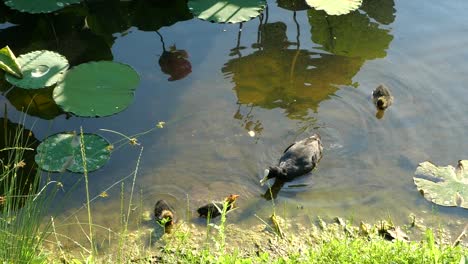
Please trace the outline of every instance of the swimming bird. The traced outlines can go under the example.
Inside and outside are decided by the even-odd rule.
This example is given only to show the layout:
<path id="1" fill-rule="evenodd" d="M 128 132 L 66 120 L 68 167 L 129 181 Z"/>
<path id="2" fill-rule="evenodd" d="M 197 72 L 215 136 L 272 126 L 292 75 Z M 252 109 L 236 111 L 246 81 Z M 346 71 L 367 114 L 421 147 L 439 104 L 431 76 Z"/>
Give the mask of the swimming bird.
<path id="1" fill-rule="evenodd" d="M 265 170 L 265 177 L 259 182 L 263 185 L 268 179 L 275 178 L 284 181 L 289 181 L 295 178 L 303 175 L 313 170 L 321 158 L 323 149 L 320 137 L 317 133 L 311 136 L 296 142 L 287 147 L 283 153 L 282 157 L 281 157 L 277 166 L 271 166 Z"/>
<path id="2" fill-rule="evenodd" d="M 234 203 L 239 196 L 239 195 L 235 194 L 231 194 L 225 198 L 223 202 L 214 202 L 206 205 L 199 208 L 198 209 L 197 211 L 200 217 L 204 217 L 205 218 L 209 216 L 210 218 L 214 218 L 221 215 L 221 212 L 223 208 L 224 203 L 227 202 L 227 212 L 235 207 Z"/>
<path id="3" fill-rule="evenodd" d="M 390 90 L 386 85 L 382 84 L 381 84 L 376 88 L 374 89 L 372 93 L 373 101 L 374 105 L 376 106 L 378 110 L 384 110 L 390 106 L 393 102 L 393 97 L 390 92 Z"/>
<path id="4" fill-rule="evenodd" d="M 167 228 L 173 225 L 175 221 L 174 212 L 174 211 L 165 200 L 158 200 L 155 205 L 154 212 L 156 220 L 160 225 L 165 227 L 166 228 Z"/>

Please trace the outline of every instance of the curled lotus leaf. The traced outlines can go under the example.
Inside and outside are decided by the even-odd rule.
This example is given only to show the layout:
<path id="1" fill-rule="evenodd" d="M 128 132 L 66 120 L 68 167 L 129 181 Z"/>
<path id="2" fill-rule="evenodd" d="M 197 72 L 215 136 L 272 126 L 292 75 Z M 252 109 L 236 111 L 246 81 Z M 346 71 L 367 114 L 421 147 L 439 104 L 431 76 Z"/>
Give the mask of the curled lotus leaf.
<path id="1" fill-rule="evenodd" d="M 5 46 L 4 48 L 0 49 L 0 69 L 2 69 L 10 74 L 11 74 L 19 78 L 22 78 L 22 75 L 21 68 L 15 56 L 9 47 L 10 46 Z"/>
<path id="2" fill-rule="evenodd" d="M 306 0 L 307 4 L 317 10 L 321 10 L 325 11 L 328 15 L 340 15 L 347 14 L 353 11 L 358 9 L 362 4 L 362 0 Z"/>
<path id="3" fill-rule="evenodd" d="M 66 170 L 73 172 L 80 173 L 84 172 L 83 162 L 81 150 L 81 135 L 73 132 L 68 133 L 58 133 L 47 138 L 38 146 L 35 158 L 36 162 L 42 170 L 54 172 L 62 172 Z M 87 171 L 93 171 L 98 169 L 104 165 L 109 160 L 111 152 L 110 143 L 100 135 L 84 133 L 83 137 Z"/>
<path id="4" fill-rule="evenodd" d="M 217 0 L 189 0 L 188 2 L 189 10 L 200 19 L 218 23 L 239 23 L 248 21 L 260 15 L 266 5 L 266 0 L 223 0 L 225 1 Z"/>
<path id="5" fill-rule="evenodd" d="M 109 61 L 100 61 L 81 64 L 68 71 L 62 82 L 57 85 L 53 92 L 53 97 L 56 103 L 66 112 L 70 112 L 79 116 L 89 117 L 102 116 L 108 116 L 119 112 L 125 109 L 132 102 L 134 95 L 134 91 L 139 83 L 139 77 L 137 72 L 128 65 Z"/>
<path id="6" fill-rule="evenodd" d="M 79 3 L 82 0 L 42 0 L 38 1 L 24 0 L 5 0 L 5 4 L 13 9 L 20 11 L 34 14 L 39 13 L 49 13 L 54 11 L 59 10 L 71 4 Z"/>
<path id="7" fill-rule="evenodd" d="M 21 66 L 23 77 L 20 79 L 10 74 L 6 74 L 6 80 L 11 84 L 26 89 L 38 89 L 52 86 L 61 80 L 69 65 L 68 60 L 63 56 L 55 52 L 44 50 L 35 51 L 24 54 L 18 57 L 18 61 Z"/>
<path id="8" fill-rule="evenodd" d="M 421 194 L 428 200 L 436 204 L 443 206 L 455 206 L 468 209 L 468 160 L 460 160 L 456 168 L 452 166 L 441 167 L 437 166 L 430 162 L 426 162 L 420 163 L 415 173 L 413 180 Z"/>

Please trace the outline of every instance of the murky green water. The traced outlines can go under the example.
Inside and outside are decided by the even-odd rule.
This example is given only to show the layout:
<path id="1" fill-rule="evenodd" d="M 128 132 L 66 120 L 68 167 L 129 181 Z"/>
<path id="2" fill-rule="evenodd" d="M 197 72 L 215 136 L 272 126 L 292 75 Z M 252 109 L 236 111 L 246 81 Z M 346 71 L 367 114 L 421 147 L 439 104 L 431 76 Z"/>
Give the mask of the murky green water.
<path id="1" fill-rule="evenodd" d="M 307 221 L 307 216 L 347 216 L 356 220 L 385 218 L 389 215 L 402 225 L 410 211 L 435 223 L 442 222 L 457 229 L 468 217 L 466 210 L 433 206 L 418 193 L 411 179 L 418 163 L 427 160 L 445 166 L 467 158 L 468 100 L 466 93 L 468 78 L 468 19 L 464 11 L 468 6 L 464 0 L 446 2 L 367 0 L 360 11 L 345 16 L 333 17 L 311 10 L 292 12 L 270 1 L 263 17 L 239 25 L 211 23 L 192 18 L 182 1 L 158 6 L 139 1 L 117 2 L 113 8 L 97 3 L 54 16 L 30 16 L 13 13 L 4 7 L 0 35 L 1 46 L 8 44 L 18 54 L 37 49 L 56 50 L 67 56 L 73 65 L 92 60 L 112 60 L 129 64 L 140 73 L 141 83 L 129 108 L 114 116 L 103 118 L 67 118 L 48 100 L 35 102 L 40 110 L 27 117 L 26 124 L 40 140 L 53 133 L 84 128 L 90 132 L 98 132 L 114 142 L 119 136 L 99 132 L 99 128 L 112 129 L 129 135 L 146 130 L 162 120 L 167 126 L 139 139 L 144 148 L 135 188 L 141 195 L 144 210 L 151 210 L 156 200 L 163 198 L 174 204 L 181 218 L 186 218 L 187 199 L 192 211 L 203 203 L 234 193 L 240 194 L 239 209 L 230 216 L 230 221 L 248 226 L 259 221 L 254 214 L 264 217 L 271 215 L 271 201 L 266 199 L 267 187 L 258 185 L 264 168 L 277 162 L 284 148 L 292 142 L 317 132 L 323 137 L 324 156 L 314 174 L 287 183 L 277 192 L 275 202 L 282 215 Z M 106 167 L 90 174 L 91 195 L 96 196 L 132 172 L 136 165 L 139 149 L 131 146 L 114 153 Z M 95 219 L 100 225 L 119 226 L 120 186 L 118 182 L 106 198 L 99 197 L 95 203 Z M 71 198 L 61 200 L 67 194 L 60 194 L 55 206 L 66 206 L 62 217 L 67 217 L 85 202 L 84 183 L 74 185 L 79 175 L 68 174 L 63 179 L 65 192 L 74 189 Z M 379 120 L 370 98 L 371 91 L 381 82 L 390 86 L 396 101 Z M 0 99 L 7 104 L 10 120 L 18 120 L 22 114 L 18 110 L 32 95 L 20 90 L 12 90 Z M 163 40 L 166 51 L 174 44 L 183 58 L 188 54 L 191 72 L 186 60 L 163 60 Z M 131 177 L 124 181 L 127 196 L 132 183 Z M 178 66 L 186 70 L 173 70 Z M 252 138 L 248 131 L 256 132 Z"/>

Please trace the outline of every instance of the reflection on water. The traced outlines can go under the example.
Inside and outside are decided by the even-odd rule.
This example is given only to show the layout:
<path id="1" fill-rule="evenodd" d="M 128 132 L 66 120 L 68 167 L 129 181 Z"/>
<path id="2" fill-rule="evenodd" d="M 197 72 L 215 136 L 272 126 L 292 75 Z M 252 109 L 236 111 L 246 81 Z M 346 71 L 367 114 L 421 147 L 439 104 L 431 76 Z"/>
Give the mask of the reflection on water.
<path id="1" fill-rule="evenodd" d="M 466 212 L 437 207 L 438 214 L 432 213 L 433 207 L 417 191 L 411 178 L 418 163 L 428 159 L 438 164 L 449 164 L 467 154 L 465 139 L 468 124 L 466 94 L 467 73 L 466 28 L 467 18 L 458 6 L 467 6 L 462 0 L 433 4 L 422 1 L 365 0 L 360 10 L 344 16 L 330 16 L 314 10 L 300 11 L 304 1 L 269 1 L 269 7 L 260 18 L 238 25 L 202 23 L 189 14 L 185 1 L 93 1 L 47 19 L 42 16 L 21 17 L 1 8 L 8 20 L 17 24 L 0 27 L 0 41 L 6 43 L 16 36 L 14 52 L 19 54 L 38 48 L 60 49 L 78 63 L 95 59 L 114 59 L 131 65 L 141 73 L 142 81 L 136 92 L 135 103 L 119 115 L 96 119 L 75 118 L 68 120 L 53 117 L 60 114 L 48 101 L 46 92 L 30 94 L 13 88 L 7 96 L 9 111 L 15 114 L 33 98 L 30 114 L 54 121 L 37 120 L 36 134 L 42 138 L 52 133 L 76 129 L 80 125 L 89 130 L 107 128 L 129 135 L 161 120 L 166 122 L 166 128 L 138 139 L 145 147 L 137 180 L 141 189 L 143 209 L 150 210 L 157 199 L 168 199 L 182 217 L 191 220 L 191 210 L 211 200 L 221 199 L 233 191 L 241 195 L 238 209 L 229 215 L 229 221 L 247 225 L 258 222 L 253 214 L 271 216 L 270 192 L 258 183 L 265 168 L 276 163 L 285 147 L 297 140 L 315 132 L 321 133 L 325 153 L 314 173 L 285 184 L 279 183 L 272 186 L 276 204 L 285 217 L 344 216 L 360 220 L 392 216 L 402 223 L 410 211 L 435 221 L 439 219 L 453 225 L 466 218 Z M 97 195 L 134 169 L 133 157 L 126 151 L 116 151 L 106 167 L 92 174 L 91 193 Z M 95 204 L 95 221 L 104 225 L 117 226 L 119 217 L 119 189 L 108 190 L 109 197 Z M 391 87 L 395 102 L 382 119 L 377 119 L 370 95 L 379 82 Z M 83 190 L 80 186 L 69 205 L 71 211 L 81 206 Z M 162 48 L 156 30 L 163 36 L 168 46 Z M 72 176 L 64 180 L 65 189 L 71 186 Z M 86 218 L 85 210 L 80 210 L 79 219 Z M 80 227 L 69 226 L 71 234 Z M 53 36 L 51 24 L 55 27 L 57 37 Z M 10 89 L 0 83 L 1 91 Z"/>
<path id="2" fill-rule="evenodd" d="M 336 55 L 359 58 L 364 60 L 382 58 L 386 57 L 386 51 L 393 37 L 389 34 L 389 30 L 380 28 L 378 23 L 371 22 L 369 17 L 362 13 L 358 12 L 353 12 L 349 14 L 340 16 L 328 16 L 324 11 L 309 10 L 308 13 L 309 22 L 311 26 L 312 41 L 323 46 L 320 48 Z"/>
<path id="3" fill-rule="evenodd" d="M 184 78 L 191 73 L 192 69 L 191 64 L 188 59 L 189 55 L 185 50 L 178 50 L 175 45 L 175 44 L 169 47 L 169 50 L 166 50 L 165 43 L 163 37 L 160 33 L 156 31 L 159 36 L 161 40 L 163 52 L 160 57 L 158 62 L 161 68 L 161 71 L 169 75 L 168 81 L 172 81 L 179 80 Z"/>
<path id="4" fill-rule="evenodd" d="M 277 0 L 277 5 L 282 8 L 293 11 L 297 11 L 310 9 L 310 8 L 305 1 L 306 0 Z"/>
<path id="5" fill-rule="evenodd" d="M 26 112 L 30 115 L 39 117 L 43 119 L 50 120 L 64 113 L 56 104 L 52 97 L 53 87 L 48 88 L 31 90 L 18 88 L 14 88 L 6 94 L 6 97 L 10 102 L 17 110 L 22 112 Z"/>

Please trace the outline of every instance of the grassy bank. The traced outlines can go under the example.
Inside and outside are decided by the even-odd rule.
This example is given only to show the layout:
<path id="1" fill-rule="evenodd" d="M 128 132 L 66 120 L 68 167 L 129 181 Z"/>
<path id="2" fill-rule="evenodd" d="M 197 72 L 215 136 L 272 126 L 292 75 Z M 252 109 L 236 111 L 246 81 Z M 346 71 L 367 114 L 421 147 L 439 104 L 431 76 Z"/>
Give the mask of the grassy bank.
<path id="1" fill-rule="evenodd" d="M 263 223 L 246 229 L 234 224 L 229 224 L 229 217 L 215 220 L 203 227 L 198 224 L 179 221 L 168 234 L 164 234 L 163 228 L 154 223 L 152 227 L 142 228 L 133 232 L 120 232 L 116 239 L 124 242 L 114 243 L 114 247 L 97 253 L 94 257 L 84 251 L 68 252 L 61 256 L 51 253 L 49 260 L 52 263 L 217 263 L 448 263 L 465 264 L 468 250 L 461 234 L 449 235 L 440 231 L 410 223 L 402 228 L 393 226 L 390 221 L 380 221 L 372 225 L 363 223 L 357 227 L 339 218 L 326 222 L 320 219 L 306 226 L 276 217 L 276 222 L 266 218 Z M 407 233 L 419 239 L 409 241 Z"/>

